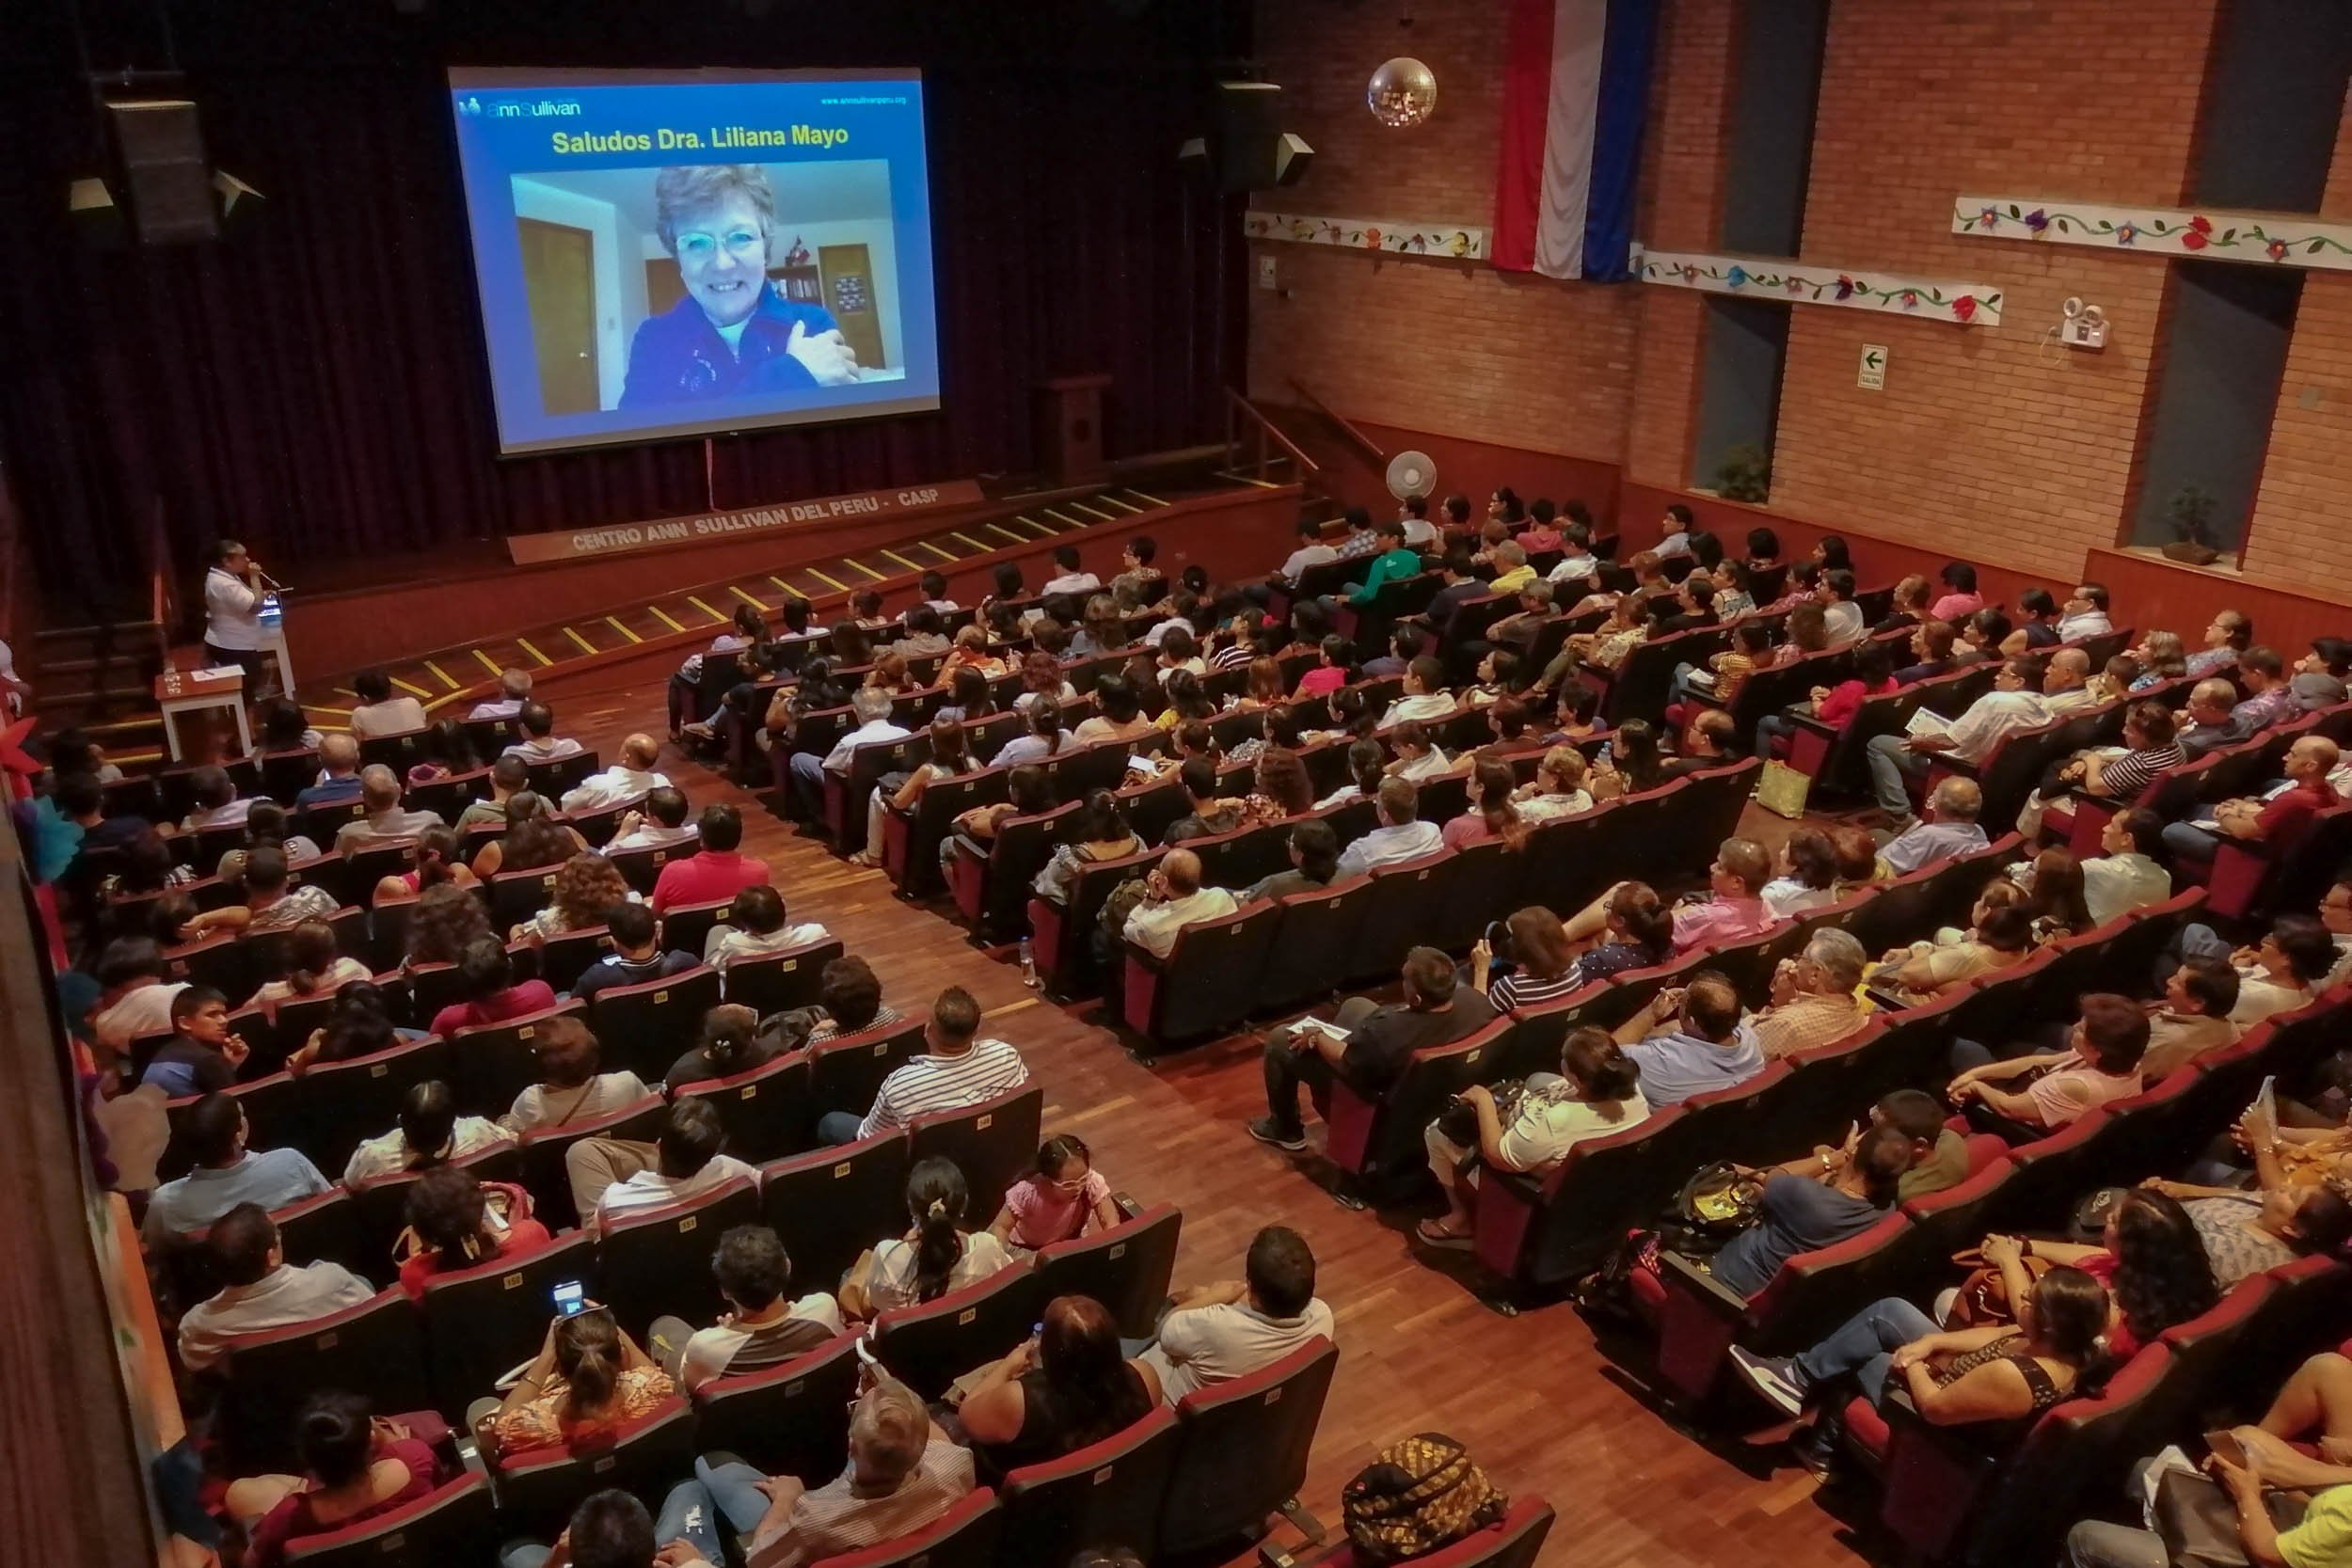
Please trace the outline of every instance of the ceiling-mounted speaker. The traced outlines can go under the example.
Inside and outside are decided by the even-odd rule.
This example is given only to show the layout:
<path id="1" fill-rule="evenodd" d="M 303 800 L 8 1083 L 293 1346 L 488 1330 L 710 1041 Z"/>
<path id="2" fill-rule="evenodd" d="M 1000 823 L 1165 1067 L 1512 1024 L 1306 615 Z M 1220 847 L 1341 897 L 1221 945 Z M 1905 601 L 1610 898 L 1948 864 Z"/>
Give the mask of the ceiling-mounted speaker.
<path id="1" fill-rule="evenodd" d="M 106 100 L 104 119 L 120 182 L 115 188 L 125 198 L 131 233 L 142 245 L 208 242 L 219 238 L 218 210 L 195 103 L 184 99 Z"/>
<path id="2" fill-rule="evenodd" d="M 1282 90 L 1279 84 L 1250 81 L 1217 83 L 1211 108 L 1211 130 L 1203 136 L 1189 139 L 1179 149 L 1178 163 L 1184 169 L 1213 178 L 1220 190 L 1232 195 L 1296 183 L 1312 162 L 1313 150 L 1300 136 L 1279 129 Z"/>

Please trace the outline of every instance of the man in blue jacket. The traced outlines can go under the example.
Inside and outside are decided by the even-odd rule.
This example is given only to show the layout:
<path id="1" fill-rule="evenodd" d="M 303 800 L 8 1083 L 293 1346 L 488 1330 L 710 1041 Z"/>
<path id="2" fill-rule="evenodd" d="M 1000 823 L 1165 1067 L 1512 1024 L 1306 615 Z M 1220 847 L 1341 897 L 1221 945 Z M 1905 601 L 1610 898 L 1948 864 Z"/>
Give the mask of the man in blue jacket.
<path id="1" fill-rule="evenodd" d="M 855 356 L 827 309 L 786 300 L 766 275 L 776 198 L 766 173 L 755 165 L 720 165 L 664 167 L 654 182 L 658 233 L 677 264 L 688 294 L 668 311 L 642 322 L 634 337 L 620 408 L 849 385 L 859 378 Z"/>

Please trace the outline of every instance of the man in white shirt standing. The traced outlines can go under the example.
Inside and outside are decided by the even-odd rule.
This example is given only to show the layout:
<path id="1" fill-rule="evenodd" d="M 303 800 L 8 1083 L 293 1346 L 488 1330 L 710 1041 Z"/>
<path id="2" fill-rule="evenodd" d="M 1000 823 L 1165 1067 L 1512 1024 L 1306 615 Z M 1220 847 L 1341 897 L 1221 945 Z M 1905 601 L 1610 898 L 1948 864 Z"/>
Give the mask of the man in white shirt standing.
<path id="1" fill-rule="evenodd" d="M 720 1152 L 724 1132 L 716 1110 L 706 1101 L 689 1098 L 673 1105 L 657 1140 L 654 1164 L 606 1188 L 582 1227 L 594 1236 L 621 1217 L 691 1201 L 740 1176 L 758 1185 L 757 1169 L 738 1159 Z"/>
<path id="2" fill-rule="evenodd" d="M 1221 887 L 1201 887 L 1202 866 L 1196 852 L 1181 848 L 1170 850 L 1148 877 L 1146 898 L 1128 914 L 1121 935 L 1160 958 L 1168 957 L 1183 927 L 1232 914 L 1238 907 L 1232 893 Z"/>
<path id="3" fill-rule="evenodd" d="M 789 774 L 812 820 L 822 816 L 825 773 L 845 777 L 850 771 L 853 752 L 868 743 L 887 743 L 906 738 L 912 732 L 891 719 L 891 694 L 874 688 L 861 688 L 852 694 L 850 704 L 858 726 L 843 736 L 821 760 L 809 752 L 796 752 L 789 761 Z"/>
<path id="4" fill-rule="evenodd" d="M 2105 585 L 2095 582 L 2079 584 L 2063 607 L 2058 628 L 2062 641 L 2073 641 L 2106 634 L 2114 630 L 2108 615 L 2109 593 Z"/>
<path id="5" fill-rule="evenodd" d="M 861 1119 L 851 1113 L 829 1112 L 818 1121 L 818 1135 L 820 1144 L 846 1144 L 911 1123 L 919 1116 L 965 1107 L 994 1098 L 1026 1082 L 1029 1074 L 1018 1051 L 1005 1040 L 977 1037 L 982 1017 L 977 1001 L 961 988 L 951 987 L 941 992 L 932 1006 L 925 1036 L 926 1051 L 887 1074 L 868 1113 Z"/>
<path id="6" fill-rule="evenodd" d="M 203 588 L 206 621 L 203 644 L 209 664 L 237 666 L 244 671 L 248 703 L 275 689 L 273 663 L 262 651 L 262 636 L 258 616 L 262 595 L 260 570 L 242 543 L 226 539 L 215 541 Z"/>
<path id="7" fill-rule="evenodd" d="M 179 1325 L 179 1348 L 183 1365 L 193 1372 L 215 1364 L 227 1351 L 231 1338 L 310 1322 L 370 1301 L 376 1291 L 342 1265 L 326 1260 L 300 1266 L 286 1263 L 278 1227 L 259 1203 L 238 1204 L 212 1225 L 206 1242 L 222 1287 L 214 1296 L 189 1308 Z"/>
<path id="8" fill-rule="evenodd" d="M 510 667 L 500 672 L 500 695 L 477 704 L 467 716 L 469 721 L 511 720 L 515 718 L 528 700 L 532 687 L 532 679 L 529 672 Z"/>
<path id="9" fill-rule="evenodd" d="M 1336 876 L 1339 879 L 1363 874 L 1377 866 L 1408 861 L 1433 852 L 1442 845 L 1442 832 L 1437 824 L 1418 820 L 1418 793 L 1411 781 L 1392 776 L 1382 781 L 1376 796 L 1379 827 L 1349 845 L 1340 857 Z"/>
<path id="10" fill-rule="evenodd" d="M 1875 800 L 1892 818 L 1898 835 L 1915 822 L 1907 781 L 1925 777 L 1931 765 L 1930 753 L 1947 752 L 1972 764 L 1981 762 L 2007 735 L 2045 722 L 2048 715 L 2041 690 L 2045 672 L 2037 659 L 2023 657 L 2007 660 L 1995 677 L 1994 689 L 1946 727 L 1917 735 L 1892 733 L 1871 737 L 1866 750 Z"/>
<path id="11" fill-rule="evenodd" d="M 634 733 L 624 739 L 617 763 L 592 776 L 563 796 L 560 806 L 566 813 L 597 811 L 641 796 L 670 784 L 666 776 L 653 769 L 659 758 L 659 744 L 647 734 Z"/>
<path id="12" fill-rule="evenodd" d="M 1335 1328 L 1332 1310 L 1314 1294 L 1316 1264 L 1307 1242 L 1288 1227 L 1269 1226 L 1256 1234 L 1246 1256 L 1244 1279 L 1193 1287 L 1176 1294 L 1152 1345 L 1138 1355 L 1155 1373 L 1164 1402 L 1173 1405 L 1197 1389 L 1245 1376 L 1277 1361 L 1315 1338 L 1333 1338 Z"/>

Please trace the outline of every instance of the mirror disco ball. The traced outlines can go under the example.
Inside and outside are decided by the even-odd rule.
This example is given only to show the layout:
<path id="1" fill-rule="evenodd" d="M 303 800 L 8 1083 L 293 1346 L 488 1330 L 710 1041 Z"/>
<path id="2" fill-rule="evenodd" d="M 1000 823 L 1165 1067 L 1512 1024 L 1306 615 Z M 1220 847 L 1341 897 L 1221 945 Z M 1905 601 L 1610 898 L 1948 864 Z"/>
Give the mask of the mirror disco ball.
<path id="1" fill-rule="evenodd" d="M 1438 87 L 1433 71 L 1422 61 L 1406 55 L 1388 60 L 1376 69 L 1369 80 L 1366 97 L 1367 106 L 1380 123 L 1391 128 L 1410 128 L 1424 122 L 1434 111 Z"/>

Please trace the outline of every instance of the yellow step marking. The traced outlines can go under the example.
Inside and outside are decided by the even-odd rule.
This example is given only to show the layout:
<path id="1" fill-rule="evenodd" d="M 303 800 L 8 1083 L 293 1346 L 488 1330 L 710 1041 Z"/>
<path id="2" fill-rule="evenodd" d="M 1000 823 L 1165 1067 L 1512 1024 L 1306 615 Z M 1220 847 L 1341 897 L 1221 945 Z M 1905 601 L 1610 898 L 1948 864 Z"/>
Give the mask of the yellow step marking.
<path id="1" fill-rule="evenodd" d="M 584 653 L 593 655 L 601 651 L 576 628 L 566 626 L 564 629 L 565 633 Z"/>
<path id="2" fill-rule="evenodd" d="M 503 672 L 501 666 L 483 648 L 477 647 L 471 650 L 477 660 L 494 676 L 501 675 Z"/>
<path id="3" fill-rule="evenodd" d="M 836 592 L 847 594 L 850 591 L 848 585 L 837 580 L 814 567 L 804 567 L 808 574 Z"/>
<path id="4" fill-rule="evenodd" d="M 1105 492 L 1097 495 L 1095 499 L 1119 507 L 1130 515 L 1139 514 L 1143 509 L 1133 505 L 1114 495 Z"/>
<path id="5" fill-rule="evenodd" d="M 843 558 L 844 563 L 865 574 L 869 579 L 877 581 L 886 580 L 886 575 L 876 571 L 854 559 Z"/>
<path id="6" fill-rule="evenodd" d="M 698 596 L 688 594 L 686 600 L 711 617 L 714 622 L 724 623 L 730 621 L 730 616 L 715 609 Z"/>
<path id="7" fill-rule="evenodd" d="M 796 586 L 778 576 L 771 574 L 767 579 L 795 597 L 803 598 L 806 596 Z"/>
<path id="8" fill-rule="evenodd" d="M 302 705 L 308 714 L 326 714 L 347 718 L 353 710 L 309 704 Z"/>
<path id="9" fill-rule="evenodd" d="M 437 663 L 429 658 L 423 661 L 426 668 L 451 690 L 456 690 L 460 684 L 453 679 Z"/>
<path id="10" fill-rule="evenodd" d="M 1022 535 L 993 522 L 981 525 L 1015 543 L 1026 544 L 1031 541 Z"/>
<path id="11" fill-rule="evenodd" d="M 755 597 L 740 586 L 730 584 L 730 592 L 763 614 L 769 613 L 771 607 Z"/>
<path id="12" fill-rule="evenodd" d="M 1270 482 L 1266 482 L 1228 470 L 1218 470 L 1218 477 L 1267 489 L 1280 488 L 1281 486 Z"/>
<path id="13" fill-rule="evenodd" d="M 1115 515 L 1099 511 L 1079 501 L 1073 500 L 1065 503 L 1073 510 L 1081 512 L 1100 520 L 1119 520 Z"/>
<path id="14" fill-rule="evenodd" d="M 1070 517 L 1049 507 L 1043 509 L 1046 515 L 1068 525 L 1073 528 L 1082 528 L 1087 525 L 1075 518 Z"/>
<path id="15" fill-rule="evenodd" d="M 687 629 L 683 625 L 665 611 L 660 606 L 648 604 L 645 608 L 648 611 L 674 630 L 680 631 Z"/>
<path id="16" fill-rule="evenodd" d="M 644 639 L 613 616 L 606 616 L 605 621 L 624 636 L 632 643 L 640 643 Z"/>
<path id="17" fill-rule="evenodd" d="M 526 639 L 518 637 L 516 641 L 518 646 L 543 667 L 551 665 L 554 661 L 539 650 Z"/>
<path id="18" fill-rule="evenodd" d="M 392 684 L 419 698 L 427 698 L 436 694 L 405 679 L 396 676 L 391 678 Z"/>
<path id="19" fill-rule="evenodd" d="M 893 550 L 885 548 L 879 551 L 884 557 L 911 570 L 919 572 L 926 570 L 921 564 Z"/>
<path id="20" fill-rule="evenodd" d="M 1139 497 L 1153 506 L 1165 506 L 1170 503 L 1160 498 L 1155 497 L 1136 487 L 1125 487 L 1127 494 Z"/>
<path id="21" fill-rule="evenodd" d="M 986 552 L 996 547 L 974 538 L 970 535 L 961 531 L 951 531 L 950 536 L 971 546 L 977 550 Z"/>
<path id="22" fill-rule="evenodd" d="M 960 560 L 955 554 L 930 541 L 920 541 L 920 546 L 941 557 L 943 561 L 953 562 Z"/>

